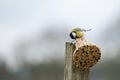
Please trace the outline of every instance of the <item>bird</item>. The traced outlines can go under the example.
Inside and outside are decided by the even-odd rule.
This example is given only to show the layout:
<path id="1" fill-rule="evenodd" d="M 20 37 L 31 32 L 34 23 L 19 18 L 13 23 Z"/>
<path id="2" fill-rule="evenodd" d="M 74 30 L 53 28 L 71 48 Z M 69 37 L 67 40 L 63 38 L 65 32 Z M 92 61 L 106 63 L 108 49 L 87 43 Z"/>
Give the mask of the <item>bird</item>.
<path id="1" fill-rule="evenodd" d="M 76 39 L 81 38 L 84 36 L 84 32 L 92 30 L 90 29 L 87 30 L 76 27 L 77 28 L 72 29 L 72 30 L 69 35 L 71 38 L 72 39 L 74 39 L 71 43 L 75 41 Z"/>

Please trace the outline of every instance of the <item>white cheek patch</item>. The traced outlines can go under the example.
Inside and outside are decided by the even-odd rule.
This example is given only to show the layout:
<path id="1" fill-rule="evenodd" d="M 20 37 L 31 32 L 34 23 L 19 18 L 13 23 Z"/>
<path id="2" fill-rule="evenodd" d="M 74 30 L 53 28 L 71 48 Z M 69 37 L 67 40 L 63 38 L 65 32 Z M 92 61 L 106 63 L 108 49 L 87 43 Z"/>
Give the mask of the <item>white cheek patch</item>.
<path id="1" fill-rule="evenodd" d="M 75 39 L 76 37 L 76 33 L 73 32 L 72 34 Z"/>

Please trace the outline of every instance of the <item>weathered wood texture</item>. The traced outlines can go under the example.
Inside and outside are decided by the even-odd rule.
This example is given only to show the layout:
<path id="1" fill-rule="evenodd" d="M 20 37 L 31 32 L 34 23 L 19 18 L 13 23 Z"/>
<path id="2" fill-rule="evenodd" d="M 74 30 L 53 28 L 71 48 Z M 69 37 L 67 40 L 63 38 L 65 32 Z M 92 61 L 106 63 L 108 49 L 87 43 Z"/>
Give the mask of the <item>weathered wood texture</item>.
<path id="1" fill-rule="evenodd" d="M 65 57 L 65 62 L 64 75 L 64 80 L 89 80 L 89 69 L 84 71 L 83 70 L 79 70 L 74 67 L 72 61 L 73 53 L 75 49 L 75 45 L 72 44 L 68 42 L 66 42 L 66 46 Z"/>
<path id="2" fill-rule="evenodd" d="M 67 42 L 66 41 L 66 45 L 65 58 L 65 62 L 64 75 L 64 80 L 74 80 L 72 79 L 73 75 L 73 72 L 72 67 L 73 69 L 72 64 L 72 55 L 75 49 L 75 45 L 71 44 Z"/>

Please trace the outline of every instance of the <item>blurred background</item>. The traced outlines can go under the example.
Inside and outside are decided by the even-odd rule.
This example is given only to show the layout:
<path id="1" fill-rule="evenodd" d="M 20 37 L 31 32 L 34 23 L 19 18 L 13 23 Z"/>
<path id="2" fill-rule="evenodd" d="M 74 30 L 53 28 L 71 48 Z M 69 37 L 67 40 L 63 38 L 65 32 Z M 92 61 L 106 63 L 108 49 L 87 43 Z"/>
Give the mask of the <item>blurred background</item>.
<path id="1" fill-rule="evenodd" d="M 86 33 L 85 37 L 90 41 L 100 46 L 102 52 L 102 56 L 101 59 L 97 65 L 91 68 L 90 77 L 91 80 L 119 80 L 120 78 L 120 69 L 119 71 L 120 65 L 120 35 L 119 37 L 120 31 L 120 0 L 0 0 L 0 80 L 63 80 L 64 78 L 64 68 L 65 46 L 65 42 L 70 42 L 72 41 L 69 36 L 69 33 L 73 28 L 78 27 L 86 29 L 92 29 L 91 31 L 87 32 Z"/>

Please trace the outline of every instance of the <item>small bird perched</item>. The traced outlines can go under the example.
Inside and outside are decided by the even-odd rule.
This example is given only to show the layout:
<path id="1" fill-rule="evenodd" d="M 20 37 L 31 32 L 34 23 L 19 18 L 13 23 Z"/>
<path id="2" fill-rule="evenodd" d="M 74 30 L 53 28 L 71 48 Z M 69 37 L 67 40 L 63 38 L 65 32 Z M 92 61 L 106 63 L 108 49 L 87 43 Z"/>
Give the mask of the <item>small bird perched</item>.
<path id="1" fill-rule="evenodd" d="M 70 36 L 73 40 L 74 39 L 72 42 L 77 39 L 78 38 L 82 38 L 84 36 L 84 32 L 92 30 L 90 29 L 87 30 L 79 28 L 75 28 L 70 32 Z"/>

